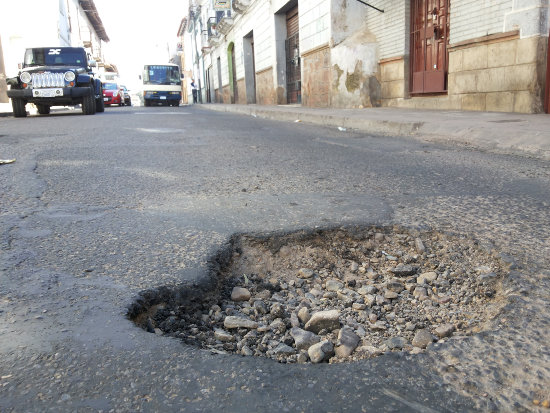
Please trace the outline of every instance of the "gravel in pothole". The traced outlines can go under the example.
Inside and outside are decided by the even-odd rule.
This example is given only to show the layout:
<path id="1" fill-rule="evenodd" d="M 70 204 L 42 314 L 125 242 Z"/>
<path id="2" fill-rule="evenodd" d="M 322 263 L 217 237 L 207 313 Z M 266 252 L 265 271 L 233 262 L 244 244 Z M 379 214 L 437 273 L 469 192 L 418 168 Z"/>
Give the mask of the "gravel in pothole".
<path id="1" fill-rule="evenodd" d="M 499 296 L 500 282 L 508 270 L 497 254 L 485 250 L 474 239 L 458 238 L 435 232 L 414 232 L 398 227 L 373 228 L 323 230 L 268 237 L 242 235 L 232 238 L 229 262 L 221 263 L 217 285 L 210 293 L 186 302 L 170 305 L 163 303 L 154 306 L 140 318 L 142 325 L 150 331 L 179 338 L 186 343 L 216 352 L 265 357 L 286 363 L 350 362 L 376 356 L 389 351 L 424 352 L 435 342 L 443 342 L 453 335 L 469 335 L 483 330 L 485 322 L 495 316 L 505 301 Z"/>

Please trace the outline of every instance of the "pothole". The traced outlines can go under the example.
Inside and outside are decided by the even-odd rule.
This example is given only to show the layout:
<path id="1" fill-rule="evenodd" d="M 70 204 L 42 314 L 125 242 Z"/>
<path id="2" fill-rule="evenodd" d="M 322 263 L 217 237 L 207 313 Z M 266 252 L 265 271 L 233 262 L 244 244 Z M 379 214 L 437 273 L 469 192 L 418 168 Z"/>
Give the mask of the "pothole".
<path id="1" fill-rule="evenodd" d="M 507 263 L 501 262 L 497 255 L 483 248 L 473 239 L 455 237 L 437 232 L 419 232 L 397 227 L 358 228 L 317 230 L 267 236 L 235 235 L 212 261 L 211 277 L 202 284 L 175 288 L 165 287 L 144 293 L 129 311 L 129 315 L 137 324 L 151 332 L 178 338 L 188 344 L 219 353 L 232 353 L 248 356 L 266 357 L 285 363 L 349 362 L 377 356 L 389 351 L 403 351 L 413 353 L 428 351 L 434 342 L 443 342 L 454 336 L 474 334 L 484 329 L 488 320 L 494 318 L 505 301 L 500 294 L 500 282 L 508 271 Z"/>

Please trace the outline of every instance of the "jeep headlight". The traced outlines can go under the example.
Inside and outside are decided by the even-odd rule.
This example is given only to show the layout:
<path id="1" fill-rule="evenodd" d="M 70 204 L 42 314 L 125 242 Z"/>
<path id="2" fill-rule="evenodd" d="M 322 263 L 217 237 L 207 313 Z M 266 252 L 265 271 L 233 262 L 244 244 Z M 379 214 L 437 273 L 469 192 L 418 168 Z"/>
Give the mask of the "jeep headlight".
<path id="1" fill-rule="evenodd" d="M 65 81 L 70 82 L 74 81 L 76 76 L 75 77 L 75 73 L 71 71 L 67 71 L 66 73 L 65 71 L 64 77 Z"/>
<path id="2" fill-rule="evenodd" d="M 24 83 L 30 83 L 32 79 L 31 75 L 27 72 L 22 72 L 20 75 L 20 80 Z"/>

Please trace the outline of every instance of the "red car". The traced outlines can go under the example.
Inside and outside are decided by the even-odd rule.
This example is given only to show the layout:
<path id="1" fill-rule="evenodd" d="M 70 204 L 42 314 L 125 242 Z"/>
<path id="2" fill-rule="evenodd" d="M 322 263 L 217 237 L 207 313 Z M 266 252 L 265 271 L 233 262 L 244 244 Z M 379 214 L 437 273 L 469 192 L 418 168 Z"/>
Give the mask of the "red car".
<path id="1" fill-rule="evenodd" d="M 103 83 L 103 96 L 105 105 L 114 105 L 118 104 L 120 106 L 124 106 L 124 95 L 117 83 Z"/>

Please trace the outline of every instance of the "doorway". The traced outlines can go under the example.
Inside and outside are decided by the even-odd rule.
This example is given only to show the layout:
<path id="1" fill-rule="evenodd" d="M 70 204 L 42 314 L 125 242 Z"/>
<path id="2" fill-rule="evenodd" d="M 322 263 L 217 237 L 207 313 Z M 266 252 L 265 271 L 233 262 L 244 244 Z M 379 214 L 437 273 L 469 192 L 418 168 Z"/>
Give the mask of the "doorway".
<path id="1" fill-rule="evenodd" d="M 256 104 L 256 87 L 255 68 L 254 45 L 254 41 L 253 32 L 251 32 L 243 38 L 244 65 L 245 73 L 246 98 L 247 104 Z"/>
<path id="2" fill-rule="evenodd" d="M 290 104 L 297 104 L 301 103 L 301 64 L 299 44 L 299 28 L 298 5 L 286 12 L 287 38 L 285 42 L 286 58 L 287 88 L 287 102 Z"/>
<path id="3" fill-rule="evenodd" d="M 221 57 L 217 57 L 217 67 L 218 81 L 217 98 L 217 102 L 220 103 L 224 103 L 223 94 L 222 76 Z"/>
<path id="4" fill-rule="evenodd" d="M 448 58 L 449 26 L 449 8 L 450 0 L 412 0 L 411 7 L 411 48 L 410 52 L 411 78 L 411 94 L 436 93 L 443 93 L 447 91 Z"/>
<path id="5" fill-rule="evenodd" d="M 544 107 L 545 113 L 550 114 L 550 33 L 549 33 L 547 49 L 547 64 L 546 83 L 545 92 Z"/>
<path id="6" fill-rule="evenodd" d="M 206 103 L 212 103 L 211 94 L 211 75 L 212 67 L 209 67 L 206 71 L 206 77 L 205 81 L 206 85 Z"/>
<path id="7" fill-rule="evenodd" d="M 230 43 L 228 47 L 229 76 L 230 84 L 230 100 L 233 105 L 238 101 L 238 92 L 236 75 L 235 52 L 235 48 L 234 43 Z"/>

